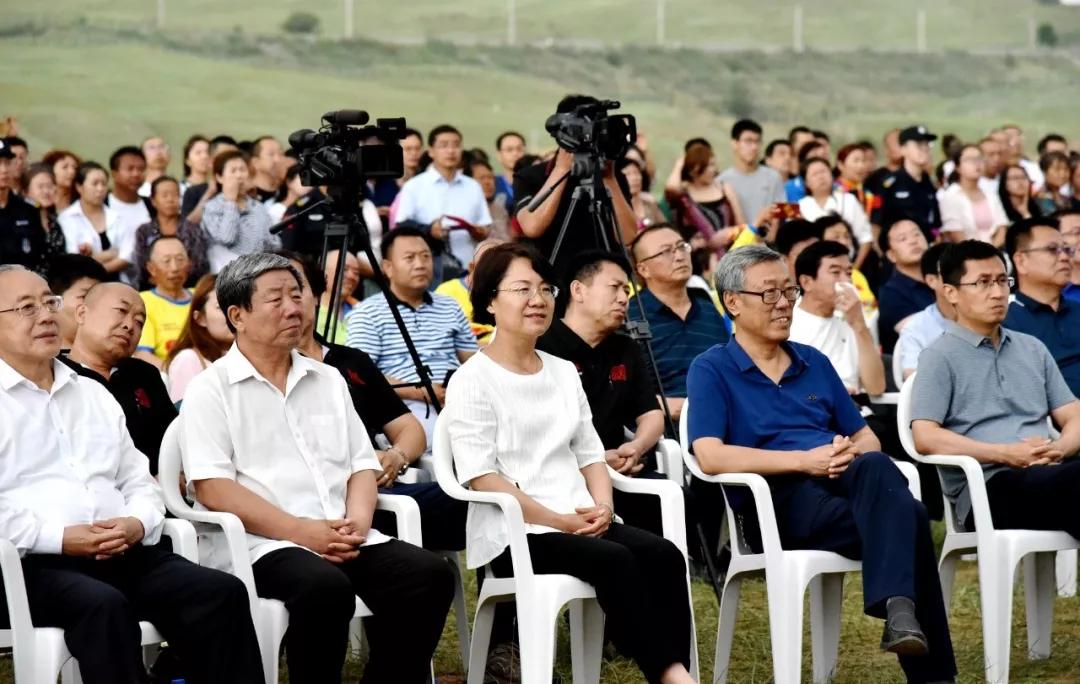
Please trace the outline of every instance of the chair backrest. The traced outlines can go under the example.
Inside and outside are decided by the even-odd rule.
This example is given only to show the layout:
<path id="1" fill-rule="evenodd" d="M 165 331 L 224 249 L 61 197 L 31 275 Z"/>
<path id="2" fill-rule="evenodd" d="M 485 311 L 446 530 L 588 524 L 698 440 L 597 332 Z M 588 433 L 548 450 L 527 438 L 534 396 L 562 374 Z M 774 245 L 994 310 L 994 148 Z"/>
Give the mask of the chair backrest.
<path id="1" fill-rule="evenodd" d="M 158 478 L 162 487 L 164 500 L 168 510 L 178 517 L 183 517 L 183 513 L 194 510 L 181 493 L 179 479 L 182 468 L 182 457 L 179 436 L 179 426 L 180 418 L 175 418 L 164 433 L 160 449 L 158 465 Z"/>
<path id="2" fill-rule="evenodd" d="M 897 425 L 900 441 L 906 453 L 914 460 L 922 462 L 921 455 L 916 449 L 911 428 L 911 420 L 913 396 L 913 386 L 917 373 L 914 373 L 900 385 L 900 394 L 897 405 Z"/>
<path id="3" fill-rule="evenodd" d="M 685 466 L 692 476 L 708 482 L 709 476 L 705 474 L 692 450 L 688 435 L 688 419 L 690 408 L 690 402 L 688 398 L 684 403 L 679 421 L 679 437 Z M 746 541 L 741 524 L 730 506 L 726 491 L 721 484 L 724 500 L 728 539 L 731 543 L 731 552 L 733 556 L 747 556 L 755 553 L 751 546 Z M 725 541 L 722 536 L 720 540 L 721 544 Z"/>
<path id="4" fill-rule="evenodd" d="M 891 369 L 892 375 L 896 388 L 899 390 L 904 383 L 901 346 L 902 337 L 895 343 L 891 359 Z"/>
<path id="5" fill-rule="evenodd" d="M 449 433 L 448 421 L 445 412 L 438 414 L 433 432 L 432 461 L 436 481 L 444 492 L 450 497 L 464 501 L 468 500 L 467 491 L 457 480 L 454 468 L 452 446 Z"/>

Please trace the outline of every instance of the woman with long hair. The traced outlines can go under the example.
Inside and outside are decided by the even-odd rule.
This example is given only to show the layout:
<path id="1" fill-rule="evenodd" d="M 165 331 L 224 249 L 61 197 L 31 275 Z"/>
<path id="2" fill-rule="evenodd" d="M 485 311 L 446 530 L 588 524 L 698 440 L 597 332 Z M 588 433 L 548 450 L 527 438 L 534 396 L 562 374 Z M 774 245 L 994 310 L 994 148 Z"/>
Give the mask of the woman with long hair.
<path id="1" fill-rule="evenodd" d="M 969 239 L 974 239 L 990 243 L 998 247 L 1003 247 L 1008 218 L 998 196 L 988 195 L 980 188 L 979 181 L 983 176 L 985 165 L 982 149 L 976 144 L 965 144 L 959 148 L 954 158 L 956 181 L 939 194 L 939 203 L 942 222 L 942 234 L 945 239 L 957 242 Z"/>
<path id="2" fill-rule="evenodd" d="M 735 193 L 729 184 L 717 182 L 719 172 L 712 148 L 704 143 L 696 142 L 689 145 L 685 153 L 676 163 L 666 185 L 665 196 L 669 205 L 674 209 L 676 225 L 680 228 L 691 229 L 702 234 L 706 238 L 709 248 L 715 251 L 725 251 L 738 235 L 745 221 Z"/>
<path id="3" fill-rule="evenodd" d="M 44 163 L 37 163 L 30 166 L 23 178 L 22 186 L 25 192 L 25 196 L 40 212 L 42 226 L 45 233 L 45 247 L 40 265 L 36 270 L 40 273 L 47 273 L 49 264 L 55 256 L 66 252 L 66 243 L 63 232 L 59 227 L 55 205 L 56 187 L 52 167 Z"/>
<path id="4" fill-rule="evenodd" d="M 108 191 L 109 174 L 104 167 L 92 160 L 79 165 L 75 178 L 76 200 L 58 216 L 58 222 L 64 234 L 67 252 L 90 256 L 103 265 L 115 280 L 129 268 L 134 257 L 134 230 L 121 221 L 116 213 L 105 204 Z"/>
<path id="5" fill-rule="evenodd" d="M 56 186 L 56 192 L 54 204 L 57 213 L 61 212 L 78 199 L 78 193 L 75 187 L 75 178 L 78 168 L 82 162 L 81 158 L 72 152 L 61 149 L 53 149 L 46 153 L 40 162 L 47 165 L 52 169 Z"/>
<path id="6" fill-rule="evenodd" d="M 1033 197 L 1031 180 L 1024 168 L 1018 164 L 1007 164 L 1002 173 L 998 191 L 1000 200 L 1006 215 L 1010 223 L 1026 218 L 1041 217 L 1041 212 Z"/>
<path id="7" fill-rule="evenodd" d="M 183 148 L 183 177 L 180 183 L 180 190 L 181 198 L 188 187 L 208 182 L 211 172 L 210 141 L 203 135 L 195 134 L 188 139 Z"/>
<path id="8" fill-rule="evenodd" d="M 178 403 L 182 401 L 187 386 L 191 379 L 227 352 L 233 342 L 233 333 L 229 330 L 225 317 L 218 304 L 215 290 L 216 276 L 206 274 L 198 282 L 193 293 L 188 318 L 180 335 L 171 349 L 164 363 L 164 370 L 168 377 L 169 393 L 173 402 Z"/>

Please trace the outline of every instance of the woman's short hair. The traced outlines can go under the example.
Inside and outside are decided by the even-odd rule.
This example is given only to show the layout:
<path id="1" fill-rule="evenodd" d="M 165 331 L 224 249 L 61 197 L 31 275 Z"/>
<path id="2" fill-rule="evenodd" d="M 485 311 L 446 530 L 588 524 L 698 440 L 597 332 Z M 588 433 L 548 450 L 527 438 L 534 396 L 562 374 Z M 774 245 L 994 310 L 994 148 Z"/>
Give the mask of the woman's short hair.
<path id="1" fill-rule="evenodd" d="M 818 163 L 824 164 L 829 169 L 831 174 L 832 167 L 829 161 L 825 158 L 821 156 L 812 156 L 805 159 L 800 162 L 800 176 L 805 184 L 807 172 L 813 164 Z"/>
<path id="2" fill-rule="evenodd" d="M 179 190 L 180 185 L 179 181 L 174 177 L 167 175 L 163 175 L 154 180 L 151 184 L 150 191 L 150 197 L 152 198 L 156 196 L 158 188 L 162 185 L 167 183 L 171 183 L 176 185 Z"/>
<path id="3" fill-rule="evenodd" d="M 240 159 L 244 161 L 245 165 L 248 163 L 248 157 L 245 153 L 238 149 L 227 149 L 214 156 L 213 161 L 213 173 L 215 177 L 223 175 L 226 164 L 235 159 Z"/>
<path id="4" fill-rule="evenodd" d="M 517 259 L 528 259 L 533 270 L 547 283 L 555 285 L 556 281 L 552 268 L 536 249 L 523 243 L 504 243 L 488 249 L 481 257 L 473 269 L 470 298 L 473 308 L 473 323 L 491 325 L 497 324 L 494 317 L 487 309 L 512 262 Z"/>
<path id="5" fill-rule="evenodd" d="M 84 161 L 78 165 L 75 177 L 75 185 L 82 185 L 86 180 L 89 174 L 95 170 L 100 171 L 104 174 L 107 180 L 109 176 L 109 172 L 100 164 L 94 161 Z"/>

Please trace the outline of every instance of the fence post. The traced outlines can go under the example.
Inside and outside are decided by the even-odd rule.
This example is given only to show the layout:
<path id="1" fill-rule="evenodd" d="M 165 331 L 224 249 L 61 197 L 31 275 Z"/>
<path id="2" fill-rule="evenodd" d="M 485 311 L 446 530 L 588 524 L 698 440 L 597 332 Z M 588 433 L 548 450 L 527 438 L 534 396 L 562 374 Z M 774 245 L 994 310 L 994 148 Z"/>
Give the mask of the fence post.
<path id="1" fill-rule="evenodd" d="M 1035 17 L 1032 15 L 1028 15 L 1028 40 L 1030 49 L 1034 50 L 1038 47 L 1037 40 L 1037 23 Z"/>
<path id="2" fill-rule="evenodd" d="M 166 0 L 157 0 L 157 10 L 156 23 L 158 31 L 164 31 L 166 24 Z"/>
<path id="3" fill-rule="evenodd" d="M 507 0 L 507 44 L 512 46 L 516 44 L 517 40 L 516 17 L 516 0 Z"/>
<path id="4" fill-rule="evenodd" d="M 793 6 L 793 39 L 792 47 L 795 52 L 800 53 L 805 49 L 803 33 L 803 7 L 800 3 Z"/>
<path id="5" fill-rule="evenodd" d="M 926 27 L 926 12 L 923 8 L 916 11 L 916 46 L 917 52 L 921 54 L 927 52 Z"/>
<path id="6" fill-rule="evenodd" d="M 656 40 L 658 45 L 663 46 L 666 38 L 666 13 L 665 0 L 657 0 L 656 15 Z"/>
<path id="7" fill-rule="evenodd" d="M 354 37 L 354 0 L 344 0 L 344 36 L 346 40 L 352 40 Z"/>

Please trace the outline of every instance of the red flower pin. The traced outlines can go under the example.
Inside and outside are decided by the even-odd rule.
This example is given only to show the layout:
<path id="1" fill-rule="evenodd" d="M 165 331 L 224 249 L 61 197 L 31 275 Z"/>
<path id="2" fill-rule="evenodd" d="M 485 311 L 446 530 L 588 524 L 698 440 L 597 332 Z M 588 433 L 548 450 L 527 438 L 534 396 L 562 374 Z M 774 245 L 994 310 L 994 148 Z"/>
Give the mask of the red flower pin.
<path id="1" fill-rule="evenodd" d="M 623 382 L 627 381 L 627 369 L 624 364 L 620 364 L 611 368 L 609 378 L 611 382 Z"/>

